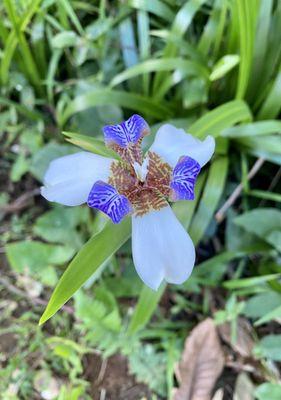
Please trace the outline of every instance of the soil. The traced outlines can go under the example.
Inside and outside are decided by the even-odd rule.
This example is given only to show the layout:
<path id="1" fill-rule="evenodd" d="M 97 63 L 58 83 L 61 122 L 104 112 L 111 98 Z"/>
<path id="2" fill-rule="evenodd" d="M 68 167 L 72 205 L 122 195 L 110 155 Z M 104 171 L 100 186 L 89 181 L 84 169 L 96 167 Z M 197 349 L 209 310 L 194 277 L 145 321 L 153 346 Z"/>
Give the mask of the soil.
<path id="1" fill-rule="evenodd" d="M 113 400 L 150 400 L 152 397 L 150 390 L 143 384 L 136 382 L 135 377 L 128 372 L 128 364 L 126 358 L 120 354 L 117 354 L 109 358 L 106 362 L 102 362 L 102 360 L 98 355 L 92 354 L 86 357 L 85 365 L 84 378 L 91 382 L 90 394 L 94 400 L 98 399 Z"/>

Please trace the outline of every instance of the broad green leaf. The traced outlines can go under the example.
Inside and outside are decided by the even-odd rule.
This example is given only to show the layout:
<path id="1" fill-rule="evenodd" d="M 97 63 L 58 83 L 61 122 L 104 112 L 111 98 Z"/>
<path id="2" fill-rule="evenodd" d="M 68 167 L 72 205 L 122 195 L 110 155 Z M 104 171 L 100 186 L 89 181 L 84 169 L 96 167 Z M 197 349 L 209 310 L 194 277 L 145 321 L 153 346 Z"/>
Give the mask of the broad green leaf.
<path id="1" fill-rule="evenodd" d="M 70 298 L 104 262 L 124 244 L 129 237 L 131 228 L 130 219 L 125 219 L 121 224 L 114 225 L 109 222 L 104 229 L 92 237 L 82 248 L 74 258 L 62 276 L 50 299 L 46 309 L 43 314 L 38 324 L 43 324 L 57 312 Z"/>
<path id="2" fill-rule="evenodd" d="M 268 322 L 272 320 L 279 319 L 281 318 L 281 305 L 280 305 L 274 309 L 266 314 L 256 321 L 254 325 L 257 326 L 261 325 Z"/>
<path id="3" fill-rule="evenodd" d="M 48 166 L 53 159 L 67 155 L 72 153 L 77 152 L 77 149 L 69 145 L 55 143 L 57 142 L 50 141 L 47 145 L 43 147 L 37 152 L 33 156 L 31 162 L 30 171 L 38 180 L 43 181 L 43 178 Z"/>
<path id="4" fill-rule="evenodd" d="M 248 300 L 247 299 L 246 305 L 243 312 L 247 317 L 254 318 L 258 318 L 263 316 L 274 310 L 276 308 L 281 304 L 281 294 L 272 291 L 269 291 L 253 296 Z"/>
<path id="5" fill-rule="evenodd" d="M 6 253 L 9 261 L 12 266 L 16 271 L 23 274 L 26 268 L 32 272 L 39 271 L 45 267 L 49 265 L 58 265 L 63 264 L 69 260 L 73 256 L 74 250 L 69 247 L 58 245 L 48 244 L 37 241 L 26 240 L 12 243 L 6 245 Z"/>
<path id="6" fill-rule="evenodd" d="M 52 244 L 48 244 L 37 241 L 26 240 L 12 243 L 6 245 L 6 252 L 8 260 L 12 268 L 18 273 L 23 274 L 27 274 L 36 279 L 36 278 L 47 285 L 53 286 L 57 281 L 57 274 L 53 266 L 63 264 L 70 260 L 74 253 L 74 249 L 69 246 L 56 245 Z"/>
<path id="7" fill-rule="evenodd" d="M 255 391 L 255 397 L 259 400 L 280 400 L 281 396 L 281 384 L 279 383 L 272 383 L 266 382 L 268 383 L 264 383 L 257 387 Z"/>
<path id="8" fill-rule="evenodd" d="M 73 207 L 65 208 L 67 207 L 56 206 L 55 208 L 38 217 L 33 227 L 34 234 L 49 242 L 66 244 L 77 250 L 82 246 L 83 242 L 81 235 L 77 230 L 77 226 L 88 221 L 89 215 L 89 209 L 81 207 Z"/>
<path id="9" fill-rule="evenodd" d="M 277 361 L 281 361 L 281 335 L 276 334 L 278 335 L 268 335 L 264 336 L 254 348 L 254 354 L 260 358 L 269 358 L 270 360 Z M 280 308 L 281 310 L 281 305 Z"/>
<path id="10" fill-rule="evenodd" d="M 281 252 L 281 211 L 273 208 L 258 208 L 245 213 L 240 216 L 235 218 L 234 222 L 245 230 L 259 237 L 278 249 Z"/>

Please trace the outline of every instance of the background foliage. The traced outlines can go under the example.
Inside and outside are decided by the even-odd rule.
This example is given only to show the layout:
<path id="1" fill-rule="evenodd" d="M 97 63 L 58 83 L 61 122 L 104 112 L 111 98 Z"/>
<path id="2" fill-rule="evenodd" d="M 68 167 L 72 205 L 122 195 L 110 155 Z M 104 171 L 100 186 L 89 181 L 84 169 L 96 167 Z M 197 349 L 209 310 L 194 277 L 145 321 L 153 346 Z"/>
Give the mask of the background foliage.
<path id="1" fill-rule="evenodd" d="M 1 149 L 0 170 L 1 270 L 0 391 L 4 399 L 83 399 L 108 397 L 114 399 L 171 398 L 174 385 L 174 367 L 182 352 L 184 339 L 199 321 L 210 315 L 217 324 L 226 357 L 224 371 L 213 392 L 221 387 L 225 399 L 236 398 L 242 386 L 251 399 L 281 399 L 279 366 L 281 359 L 280 347 L 281 287 L 280 283 L 281 221 L 280 203 L 281 123 L 279 119 L 281 106 L 281 2 L 272 0 L 131 0 L 125 1 L 25 0 L 4 0 L 0 4 L 0 80 L 0 137 Z M 124 119 L 134 112 L 141 114 L 151 124 L 153 135 L 162 121 L 169 121 L 202 139 L 210 133 L 217 139 L 216 156 L 198 180 L 196 201 L 189 203 L 179 203 L 174 206 L 175 212 L 197 245 L 197 265 L 192 276 L 184 285 L 163 287 L 156 294 L 141 285 L 132 265 L 129 240 L 130 231 L 129 220 L 115 227 L 85 207 L 70 208 L 47 204 L 39 195 L 38 187 L 48 163 L 56 157 L 78 151 L 73 145 L 101 154 L 107 151 L 101 141 L 101 126 Z M 74 299 L 41 328 L 36 325 L 55 286 L 55 290 L 41 320 L 46 321 L 74 294 Z M 251 346 L 241 353 L 241 342 L 246 337 Z M 126 372 L 126 359 L 135 379 Z"/>

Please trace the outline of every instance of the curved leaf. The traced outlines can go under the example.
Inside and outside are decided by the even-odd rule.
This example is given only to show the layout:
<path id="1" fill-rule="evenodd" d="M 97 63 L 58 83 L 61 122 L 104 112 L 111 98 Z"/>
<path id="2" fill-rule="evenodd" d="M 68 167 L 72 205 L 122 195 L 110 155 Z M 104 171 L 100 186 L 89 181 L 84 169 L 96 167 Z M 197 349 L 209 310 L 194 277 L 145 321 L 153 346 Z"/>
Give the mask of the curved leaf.
<path id="1" fill-rule="evenodd" d="M 39 322 L 40 325 L 44 323 L 55 314 L 88 279 L 92 274 L 99 269 L 106 260 L 110 257 L 126 242 L 130 235 L 131 228 L 130 219 L 125 219 L 122 223 L 115 225 L 108 223 L 102 231 L 94 235 L 82 248 L 74 258 L 60 279 Z"/>

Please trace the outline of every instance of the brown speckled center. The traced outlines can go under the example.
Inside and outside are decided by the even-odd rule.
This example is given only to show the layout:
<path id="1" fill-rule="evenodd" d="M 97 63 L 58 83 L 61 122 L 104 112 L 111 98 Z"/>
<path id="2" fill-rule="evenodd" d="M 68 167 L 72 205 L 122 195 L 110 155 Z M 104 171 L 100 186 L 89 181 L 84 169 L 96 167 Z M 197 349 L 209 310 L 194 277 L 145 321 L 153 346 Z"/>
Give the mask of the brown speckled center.
<path id="1" fill-rule="evenodd" d="M 132 146 L 132 148 L 124 150 L 122 155 L 119 149 L 118 154 L 122 157 L 123 161 L 116 161 L 111 164 L 111 175 L 108 182 L 117 189 L 119 193 L 125 195 L 129 200 L 133 206 L 135 215 L 141 216 L 153 210 L 159 210 L 167 205 L 167 199 L 170 194 L 170 183 L 172 171 L 171 167 L 166 163 L 154 152 L 148 152 L 148 171 L 144 183 L 139 180 L 133 167 L 133 162 L 136 161 L 141 164 L 143 160 L 142 154 L 139 146 L 137 149 Z"/>

